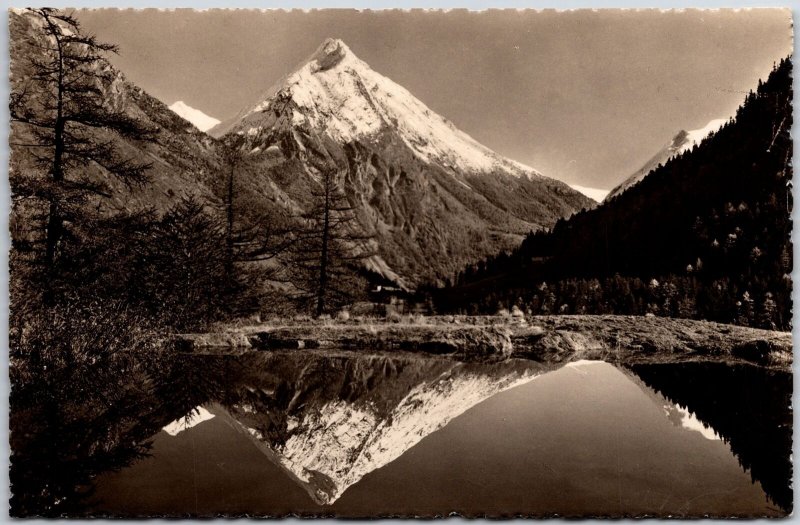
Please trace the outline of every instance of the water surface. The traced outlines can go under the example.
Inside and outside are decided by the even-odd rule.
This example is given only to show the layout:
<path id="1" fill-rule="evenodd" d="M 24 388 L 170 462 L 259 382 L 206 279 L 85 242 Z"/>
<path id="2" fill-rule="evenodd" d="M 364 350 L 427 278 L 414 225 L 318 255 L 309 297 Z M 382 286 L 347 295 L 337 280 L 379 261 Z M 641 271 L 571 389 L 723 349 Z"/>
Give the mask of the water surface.
<path id="1" fill-rule="evenodd" d="M 125 429 L 141 428 L 134 439 L 142 454 L 124 454 L 126 438 L 114 440 L 104 448 L 123 458 L 104 470 L 101 456 L 75 439 L 55 439 L 80 446 L 69 457 L 95 465 L 70 513 L 134 516 L 282 515 L 286 514 L 354 516 L 395 515 L 563 515 L 781 516 L 790 508 L 791 376 L 752 367 L 700 364 L 618 367 L 602 362 L 578 362 L 560 368 L 519 360 L 496 363 L 461 363 L 444 358 L 402 354 L 382 355 L 306 351 L 238 356 L 186 357 L 160 370 L 134 413 L 118 413 Z M 102 418 L 96 424 L 117 429 L 122 423 Z M 34 468 L 29 475 L 44 476 Z"/>

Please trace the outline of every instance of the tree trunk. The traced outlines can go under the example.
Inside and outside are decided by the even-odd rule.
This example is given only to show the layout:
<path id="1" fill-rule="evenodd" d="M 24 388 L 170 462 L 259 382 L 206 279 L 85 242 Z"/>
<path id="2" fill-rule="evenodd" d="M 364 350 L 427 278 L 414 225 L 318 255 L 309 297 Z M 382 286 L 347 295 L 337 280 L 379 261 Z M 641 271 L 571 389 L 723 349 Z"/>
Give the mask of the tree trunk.
<path id="1" fill-rule="evenodd" d="M 323 222 L 321 254 L 320 264 L 319 285 L 317 296 L 316 317 L 322 316 L 325 308 L 325 296 L 327 284 L 328 246 L 330 231 L 330 175 L 326 175 L 325 184 L 325 197 L 323 213 Z"/>
<path id="2" fill-rule="evenodd" d="M 58 204 L 58 196 L 52 195 L 50 201 L 48 216 L 46 238 L 45 261 L 47 272 L 49 273 L 53 270 L 55 263 L 57 245 L 61 237 L 63 228 L 62 220 Z M 64 125 L 59 117 L 55 130 L 55 148 L 54 159 L 52 169 L 52 181 L 56 184 L 60 183 L 63 179 L 62 160 L 64 144 L 63 143 L 63 129 Z"/>
<path id="3" fill-rule="evenodd" d="M 225 267 L 226 277 L 230 282 L 233 278 L 234 250 L 234 241 L 233 237 L 234 221 L 233 193 L 234 191 L 234 167 L 231 165 L 228 177 L 228 184 L 226 200 L 227 227 L 226 234 L 226 254 Z"/>
<path id="4" fill-rule="evenodd" d="M 63 233 L 63 222 L 57 194 L 51 192 L 46 231 L 45 260 L 45 279 L 44 300 L 46 304 L 52 303 L 54 299 L 53 282 L 56 278 L 55 273 L 56 258 L 58 245 Z M 66 123 L 63 116 L 64 109 L 63 104 L 64 85 L 63 54 L 61 40 L 56 38 L 58 49 L 58 73 L 56 119 L 54 129 L 54 153 L 51 174 L 54 186 L 59 186 L 63 180 L 63 155 L 65 147 L 64 140 L 64 131 Z"/>

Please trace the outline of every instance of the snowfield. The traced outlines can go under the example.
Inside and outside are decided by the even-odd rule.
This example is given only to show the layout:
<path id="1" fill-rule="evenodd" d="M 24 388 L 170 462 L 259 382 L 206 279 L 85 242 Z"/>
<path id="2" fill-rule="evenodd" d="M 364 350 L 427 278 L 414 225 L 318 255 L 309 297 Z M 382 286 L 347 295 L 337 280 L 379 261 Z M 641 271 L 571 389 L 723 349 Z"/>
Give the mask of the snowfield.
<path id="1" fill-rule="evenodd" d="M 217 119 L 209 116 L 199 110 L 192 107 L 182 101 L 178 101 L 169 106 L 169 109 L 192 124 L 201 131 L 206 132 L 221 122 Z"/>
<path id="2" fill-rule="evenodd" d="M 604 190 L 604 189 L 588 187 L 580 185 L 574 184 L 570 184 L 570 187 L 575 190 L 598 202 L 601 202 L 605 199 L 609 192 L 609 190 Z"/>

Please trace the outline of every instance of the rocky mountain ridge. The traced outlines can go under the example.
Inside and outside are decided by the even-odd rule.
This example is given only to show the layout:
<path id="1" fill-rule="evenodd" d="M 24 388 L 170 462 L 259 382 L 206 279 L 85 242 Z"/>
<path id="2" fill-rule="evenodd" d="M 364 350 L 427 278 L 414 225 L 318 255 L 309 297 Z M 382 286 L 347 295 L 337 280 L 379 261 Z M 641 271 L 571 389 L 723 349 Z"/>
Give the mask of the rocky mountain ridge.
<path id="1" fill-rule="evenodd" d="M 340 40 L 328 39 L 299 67 L 267 90 L 259 101 L 242 110 L 234 119 L 221 123 L 209 132 L 259 165 L 288 195 L 303 205 L 323 170 L 333 170 L 358 216 L 361 229 L 375 239 L 376 255 L 367 263 L 374 271 L 411 288 L 425 282 L 442 282 L 464 263 L 515 246 L 526 232 L 552 226 L 556 220 L 593 205 L 593 201 L 561 182 L 545 177 L 532 168 L 503 157 L 475 141 L 414 97 L 409 91 L 371 69 Z"/>

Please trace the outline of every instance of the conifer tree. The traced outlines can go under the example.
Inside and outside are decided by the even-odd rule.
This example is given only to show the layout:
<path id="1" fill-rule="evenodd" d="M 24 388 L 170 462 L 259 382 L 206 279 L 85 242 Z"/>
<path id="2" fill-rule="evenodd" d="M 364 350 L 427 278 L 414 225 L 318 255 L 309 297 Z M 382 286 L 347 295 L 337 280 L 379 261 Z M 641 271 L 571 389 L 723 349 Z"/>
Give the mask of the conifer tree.
<path id="1" fill-rule="evenodd" d="M 14 71 L 25 73 L 11 76 L 10 114 L 12 123 L 11 145 L 18 151 L 28 153 L 25 161 L 17 158 L 10 176 L 15 205 L 24 199 L 37 202 L 41 223 L 39 234 L 26 245 L 33 253 L 32 260 L 40 270 L 45 300 L 52 301 L 57 290 L 57 269 L 66 256 L 62 245 L 67 241 L 80 242 L 78 230 L 82 221 L 91 214 L 89 204 L 92 197 L 110 195 L 110 177 L 130 186 L 148 182 L 147 170 L 151 165 L 124 157 L 116 141 L 120 137 L 138 140 L 150 140 L 153 132 L 113 103 L 106 94 L 115 77 L 104 58 L 105 53 L 118 52 L 115 45 L 99 42 L 94 36 L 83 33 L 77 20 L 72 16 L 50 8 L 26 9 L 24 16 L 36 17 L 32 26 L 38 33 L 24 43 L 29 49 L 17 50 L 13 56 L 27 56 L 27 63 L 15 65 Z"/>
<path id="2" fill-rule="evenodd" d="M 140 252 L 131 285 L 132 302 L 139 302 L 168 325 L 181 329 L 195 328 L 219 317 L 230 297 L 228 284 L 226 280 L 225 233 L 223 222 L 217 217 L 196 197 L 186 196 L 181 199 L 145 232 L 140 242 Z"/>
<path id="3" fill-rule="evenodd" d="M 311 208 L 300 217 L 301 226 L 292 233 L 293 244 L 287 256 L 291 282 L 298 291 L 297 298 L 299 302 L 307 304 L 317 317 L 333 308 L 349 302 L 356 293 L 358 285 L 355 278 L 356 263 L 369 257 L 371 253 L 368 247 L 369 237 L 356 232 L 355 211 L 348 201 L 339 181 L 339 173 L 335 166 L 328 165 L 320 171 L 319 187 L 312 192 L 313 202 Z"/>

